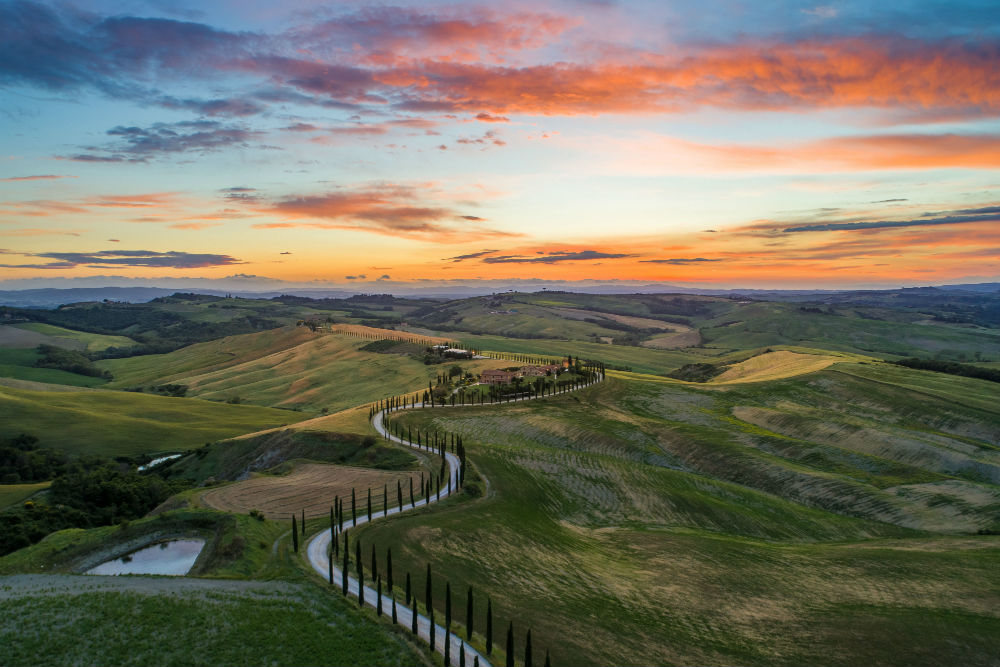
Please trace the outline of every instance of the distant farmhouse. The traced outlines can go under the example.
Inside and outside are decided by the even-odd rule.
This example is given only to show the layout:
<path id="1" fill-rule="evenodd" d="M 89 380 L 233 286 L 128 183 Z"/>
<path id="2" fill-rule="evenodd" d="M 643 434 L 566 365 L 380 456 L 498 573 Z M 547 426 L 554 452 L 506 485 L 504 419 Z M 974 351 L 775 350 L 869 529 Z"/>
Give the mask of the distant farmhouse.
<path id="1" fill-rule="evenodd" d="M 533 365 L 524 366 L 519 369 L 514 371 L 510 371 L 499 369 L 495 369 L 483 371 L 480 376 L 481 383 L 491 385 L 498 385 L 507 384 L 518 378 L 556 376 L 564 369 L 563 365 L 557 364 L 550 364 L 541 366 Z"/>
<path id="2" fill-rule="evenodd" d="M 494 385 L 501 385 L 510 383 L 517 376 L 514 372 L 498 369 L 496 369 L 483 371 L 480 376 L 480 380 L 483 384 Z"/>

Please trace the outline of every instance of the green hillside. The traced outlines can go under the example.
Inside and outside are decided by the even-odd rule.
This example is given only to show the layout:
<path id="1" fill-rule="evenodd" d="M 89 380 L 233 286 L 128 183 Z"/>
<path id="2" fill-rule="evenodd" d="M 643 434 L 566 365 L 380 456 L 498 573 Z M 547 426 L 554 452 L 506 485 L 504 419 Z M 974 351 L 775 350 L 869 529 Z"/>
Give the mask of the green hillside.
<path id="1" fill-rule="evenodd" d="M 39 391 L 0 386 L 0 411 L 5 417 L 0 423 L 0 436 L 9 437 L 25 432 L 38 437 L 42 446 L 77 453 L 89 453 L 113 456 L 184 450 L 200 446 L 207 442 L 299 421 L 297 413 L 253 406 L 220 404 L 201 400 L 105 390 L 67 391 Z"/>
<path id="2" fill-rule="evenodd" d="M 502 626 L 511 618 L 519 629 L 531 628 L 534 642 L 567 664 L 912 664 L 916 661 L 990 663 L 990 636 L 1000 630 L 1000 539 L 977 532 L 1000 530 L 1000 402 L 995 384 L 951 376 L 925 378 L 921 372 L 881 364 L 841 362 L 825 370 L 768 382 L 703 386 L 662 379 L 612 380 L 578 394 L 528 403 L 448 411 L 420 410 L 395 416 L 404 425 L 461 434 L 476 467 L 490 482 L 490 497 L 363 528 L 357 539 L 393 546 L 395 563 L 417 574 L 430 561 L 459 591 L 472 584 L 480 595 L 490 595 Z"/>
<path id="3" fill-rule="evenodd" d="M 310 331 L 304 327 L 289 327 L 260 333 L 230 337 L 186 347 L 171 353 L 102 361 L 99 366 L 112 372 L 116 378 L 110 386 L 121 388 L 179 383 L 188 387 L 188 396 L 223 401 L 233 400 L 267 406 L 300 409 L 314 413 L 324 409 L 331 412 L 426 387 L 428 381 L 442 371 L 442 365 L 425 365 L 421 359 L 405 354 L 383 354 L 361 350 L 369 341 L 342 335 Z M 473 369 L 495 365 L 489 361 L 463 362 L 463 368 Z"/>

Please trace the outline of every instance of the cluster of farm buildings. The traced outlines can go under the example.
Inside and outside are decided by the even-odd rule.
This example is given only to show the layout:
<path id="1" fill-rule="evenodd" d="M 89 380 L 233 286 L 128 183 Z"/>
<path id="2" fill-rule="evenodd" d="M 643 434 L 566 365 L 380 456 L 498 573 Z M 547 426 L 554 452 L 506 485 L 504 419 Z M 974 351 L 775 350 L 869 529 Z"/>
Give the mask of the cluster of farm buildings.
<path id="1" fill-rule="evenodd" d="M 498 385 L 509 384 L 516 378 L 523 378 L 553 376 L 558 375 L 565 367 L 561 364 L 550 364 L 546 365 L 527 365 L 515 370 L 494 369 L 483 371 L 480 375 L 480 382 L 489 385 Z"/>
<path id="2" fill-rule="evenodd" d="M 554 377 L 558 375 L 569 365 L 565 361 L 561 364 L 533 365 L 526 365 L 514 370 L 494 369 L 483 371 L 480 375 L 480 383 L 490 385 L 502 385 L 511 383 L 517 378 L 529 378 L 550 376 Z M 436 351 L 446 357 L 455 358 L 484 358 L 476 357 L 472 351 L 448 346 L 448 345 L 439 344 L 431 347 Z"/>

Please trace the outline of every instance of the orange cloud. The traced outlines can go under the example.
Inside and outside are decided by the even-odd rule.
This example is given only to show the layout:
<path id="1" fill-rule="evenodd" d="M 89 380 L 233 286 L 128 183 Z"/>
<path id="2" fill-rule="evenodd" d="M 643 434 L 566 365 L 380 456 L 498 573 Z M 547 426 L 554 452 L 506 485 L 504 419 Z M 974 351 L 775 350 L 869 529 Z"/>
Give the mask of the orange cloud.
<path id="1" fill-rule="evenodd" d="M 275 223 L 258 223 L 254 228 L 267 229 L 306 227 L 321 229 L 345 229 L 449 243 L 492 238 L 517 236 L 515 234 L 485 228 L 477 225 L 481 218 L 463 214 L 452 206 L 433 202 L 434 196 L 427 185 L 421 188 L 401 185 L 381 184 L 314 195 L 291 196 L 273 203 L 258 211 L 277 215 L 286 221 Z M 320 222 L 300 222 L 311 219 Z"/>
<path id="2" fill-rule="evenodd" d="M 1000 109 L 1000 71 L 995 66 L 1000 50 L 990 43 L 976 49 L 958 42 L 926 42 L 893 38 L 859 38 L 824 41 L 715 47 L 680 58 L 645 53 L 637 62 L 582 64 L 565 63 L 516 67 L 494 66 L 430 60 L 370 72 L 374 79 L 387 87 L 412 89 L 401 107 L 554 115 L 663 112 L 707 106 L 763 110 L 840 107 L 973 108 L 985 113 Z"/>

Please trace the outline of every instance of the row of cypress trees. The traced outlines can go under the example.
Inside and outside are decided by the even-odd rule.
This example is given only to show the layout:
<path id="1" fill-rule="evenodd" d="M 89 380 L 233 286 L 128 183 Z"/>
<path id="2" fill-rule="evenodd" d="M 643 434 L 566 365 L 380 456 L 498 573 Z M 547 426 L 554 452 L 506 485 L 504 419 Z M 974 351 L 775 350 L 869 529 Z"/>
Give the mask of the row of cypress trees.
<path id="1" fill-rule="evenodd" d="M 405 439 L 412 445 L 431 451 L 433 438 L 433 449 L 442 457 L 441 475 L 432 481 L 433 476 L 425 481 L 421 473 L 421 490 L 425 498 L 430 498 L 436 481 L 438 500 L 441 492 L 441 480 L 447 473 L 445 455 L 449 444 L 460 460 L 459 485 L 464 485 L 466 465 L 465 447 L 460 435 L 418 432 L 416 442 L 411 431 L 408 427 Z M 344 596 L 348 595 L 348 573 L 350 565 L 348 531 L 344 529 L 343 503 L 337 497 L 330 513 L 332 541 L 329 556 L 329 583 L 334 584 L 334 559 L 339 557 L 341 549 L 339 537 L 343 537 L 343 552 L 341 589 Z M 425 608 L 430 621 L 430 642 L 432 652 L 436 650 L 432 576 L 431 567 L 428 562 L 425 580 Z M 416 395 L 388 398 L 370 407 L 369 419 L 382 410 L 391 411 L 416 406 Z M 444 660 L 446 665 L 451 665 L 452 596 L 450 582 L 446 582 Z M 475 616 L 473 588 L 469 585 L 466 598 L 466 640 L 461 640 L 460 667 L 464 667 L 466 658 L 465 642 L 472 639 Z M 383 615 L 382 574 L 378 571 L 377 551 L 372 545 L 370 575 L 376 586 L 377 598 L 375 604 L 377 616 Z M 391 601 L 391 616 L 394 623 L 399 622 L 393 581 L 391 547 L 386 554 L 386 589 Z M 411 607 L 411 631 L 416 635 L 418 610 L 417 596 L 412 592 L 410 572 L 406 572 L 404 604 Z M 356 539 L 354 560 L 359 584 L 358 602 L 363 608 L 365 601 L 361 541 Z M 487 597 L 485 628 L 486 652 L 491 656 L 493 647 L 493 622 L 492 601 Z M 589 377 L 564 384 L 565 388 L 581 386 L 604 374 L 604 364 L 588 362 L 587 373 Z M 508 625 L 505 649 L 507 667 L 515 667 L 514 629 L 512 620 Z M 528 628 L 524 646 L 524 667 L 533 667 L 531 632 Z M 404 505 L 401 484 L 397 480 L 397 503 L 401 512 Z M 383 488 L 383 517 L 388 513 L 388 485 Z M 399 439 L 404 439 L 402 428 L 396 423 L 388 426 Z M 352 488 L 352 524 L 356 526 L 356 494 Z M 369 487 L 367 500 L 368 520 L 372 519 L 371 489 Z M 292 516 L 294 549 L 298 551 L 298 532 Z M 415 506 L 412 478 L 410 482 L 410 505 Z M 544 667 L 551 667 L 550 655 L 546 652 Z M 447 475 L 447 493 L 451 494 L 451 476 Z M 578 373 L 582 367 L 578 357 L 575 364 Z M 425 403 L 428 397 L 433 401 L 432 392 L 425 392 Z M 537 395 L 544 395 L 544 391 L 536 386 Z M 302 532 L 305 533 L 304 511 L 302 517 Z M 478 667 L 478 654 L 472 667 Z M 573 358 L 569 356 L 569 364 L 573 368 Z"/>
<path id="2" fill-rule="evenodd" d="M 429 632 L 432 653 L 436 651 L 436 628 L 432 569 L 428 562 L 425 577 L 424 607 L 430 622 Z M 473 587 L 468 585 L 466 599 L 465 638 L 461 638 L 461 633 L 455 633 L 461 643 L 460 666 L 465 664 L 465 643 L 472 640 L 476 619 Z M 383 577 L 378 564 L 376 546 L 372 544 L 369 572 L 370 580 L 375 582 L 377 596 L 374 604 L 377 616 L 383 615 Z M 452 594 L 450 582 L 446 582 L 445 593 L 445 622 L 444 659 L 445 665 L 451 665 L 452 607 Z M 385 592 L 391 600 L 391 618 L 393 623 L 399 623 L 394 583 L 391 546 L 386 552 L 385 573 Z M 412 589 L 411 575 L 407 571 L 404 592 L 404 605 L 411 609 L 411 632 L 416 634 L 419 609 L 416 592 Z M 362 562 L 362 548 L 360 540 L 354 540 L 355 553 L 354 560 L 359 587 L 357 598 L 360 608 L 365 605 L 365 569 Z M 492 602 L 487 596 L 484 627 L 486 654 L 492 656 L 494 643 L 494 624 Z M 343 551 L 341 591 L 344 596 L 348 596 L 348 582 L 350 542 L 346 529 L 343 533 Z M 514 629 L 512 620 L 508 625 L 505 649 L 507 667 L 515 667 Z M 334 559 L 341 548 L 338 540 L 332 540 L 329 555 L 329 584 L 334 585 Z M 531 632 L 529 628 L 525 638 L 523 663 L 525 667 L 533 667 Z M 546 653 L 544 667 L 550 667 L 551 662 L 548 650 Z M 478 666 L 478 656 L 474 656 L 474 667 Z"/>

